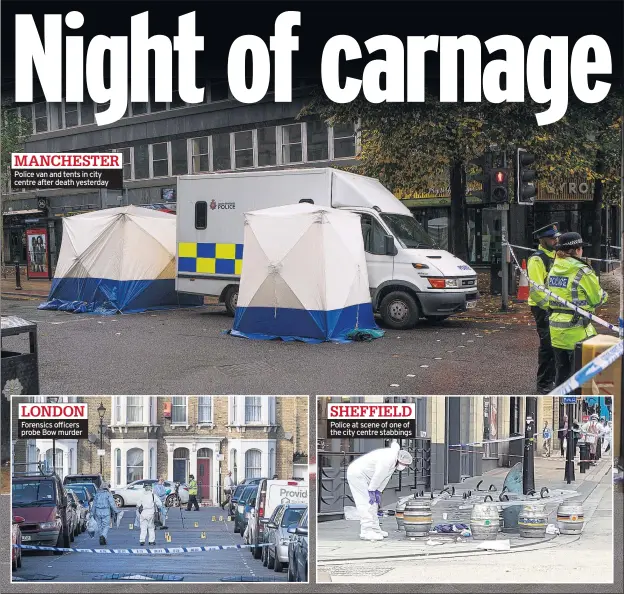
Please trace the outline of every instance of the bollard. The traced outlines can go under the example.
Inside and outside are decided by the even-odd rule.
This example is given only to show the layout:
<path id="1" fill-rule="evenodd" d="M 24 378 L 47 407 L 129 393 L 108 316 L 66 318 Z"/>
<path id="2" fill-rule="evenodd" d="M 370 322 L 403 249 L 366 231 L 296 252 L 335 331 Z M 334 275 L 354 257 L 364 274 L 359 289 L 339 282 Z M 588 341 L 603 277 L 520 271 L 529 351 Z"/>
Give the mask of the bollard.
<path id="1" fill-rule="evenodd" d="M 470 521 L 470 529 L 474 540 L 496 540 L 499 526 L 499 515 L 497 505 L 492 503 L 483 503 L 479 504 L 474 504 Z"/>
<path id="2" fill-rule="evenodd" d="M 548 515 L 546 512 L 545 505 L 533 504 L 533 505 L 524 505 L 518 517 L 518 524 L 520 536 L 526 538 L 543 538 L 546 533 L 546 529 L 548 522 Z"/>
<path id="3" fill-rule="evenodd" d="M 580 458 L 579 465 L 581 473 L 586 473 L 587 468 L 590 466 L 590 455 L 589 453 L 590 449 L 588 443 L 579 443 L 579 452 Z"/>
<path id="4" fill-rule="evenodd" d="M 567 503 L 561 503 L 557 510 L 557 525 L 561 534 L 581 534 L 584 523 L 584 511 L 581 503 L 569 502 Z"/>
<path id="5" fill-rule="evenodd" d="M 404 528 L 404 513 L 406 505 L 406 503 L 402 503 L 404 504 L 397 504 L 395 515 L 395 516 L 397 523 L 398 530 L 403 530 Z"/>
<path id="6" fill-rule="evenodd" d="M 432 515 L 430 501 L 420 501 L 412 500 L 406 503 L 404 514 L 404 527 L 407 538 L 422 537 L 428 537 L 432 524 Z"/>
<path id="7" fill-rule="evenodd" d="M 21 284 L 20 273 L 20 264 L 16 260 L 15 265 L 15 269 L 16 285 L 15 289 L 18 290 L 22 290 Z"/>

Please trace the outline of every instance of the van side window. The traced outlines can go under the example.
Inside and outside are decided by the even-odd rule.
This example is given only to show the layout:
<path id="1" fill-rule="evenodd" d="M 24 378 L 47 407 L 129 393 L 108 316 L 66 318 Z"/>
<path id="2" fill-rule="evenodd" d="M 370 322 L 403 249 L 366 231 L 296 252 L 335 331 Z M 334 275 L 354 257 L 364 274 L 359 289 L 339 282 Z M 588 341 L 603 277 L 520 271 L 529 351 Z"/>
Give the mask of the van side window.
<path id="1" fill-rule="evenodd" d="M 378 221 L 368 214 L 361 214 L 361 225 L 365 251 L 372 254 L 379 255 L 385 255 L 384 238 L 386 234 Z"/>
<path id="2" fill-rule="evenodd" d="M 207 202 L 203 201 L 195 202 L 195 228 L 201 230 L 205 230 L 207 227 L 207 211 L 208 209 Z"/>

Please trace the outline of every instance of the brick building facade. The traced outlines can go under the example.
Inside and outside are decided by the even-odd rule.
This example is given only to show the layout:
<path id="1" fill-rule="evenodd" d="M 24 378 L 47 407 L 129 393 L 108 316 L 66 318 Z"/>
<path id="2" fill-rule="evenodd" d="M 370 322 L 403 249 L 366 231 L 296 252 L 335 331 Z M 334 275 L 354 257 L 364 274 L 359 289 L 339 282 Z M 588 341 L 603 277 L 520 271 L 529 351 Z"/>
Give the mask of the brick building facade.
<path id="1" fill-rule="evenodd" d="M 89 440 L 55 440 L 56 464 L 58 475 L 99 472 L 101 456 L 103 477 L 116 489 L 138 479 L 163 477 L 168 480 L 187 481 L 190 473 L 197 478 L 201 499 L 215 502 L 227 472 L 231 471 L 235 482 L 254 477 L 303 478 L 307 475 L 308 455 L 308 396 L 109 396 L 105 397 L 60 397 L 62 401 L 86 401 L 89 405 Z M 15 462 L 52 461 L 52 440 L 17 440 L 14 432 L 13 447 Z M 101 423 L 98 409 L 101 402 L 105 408 Z M 42 400 L 47 397 L 31 397 L 29 401 Z M 104 456 L 97 455 L 101 446 Z M 104 429 L 100 439 L 100 423 Z"/>

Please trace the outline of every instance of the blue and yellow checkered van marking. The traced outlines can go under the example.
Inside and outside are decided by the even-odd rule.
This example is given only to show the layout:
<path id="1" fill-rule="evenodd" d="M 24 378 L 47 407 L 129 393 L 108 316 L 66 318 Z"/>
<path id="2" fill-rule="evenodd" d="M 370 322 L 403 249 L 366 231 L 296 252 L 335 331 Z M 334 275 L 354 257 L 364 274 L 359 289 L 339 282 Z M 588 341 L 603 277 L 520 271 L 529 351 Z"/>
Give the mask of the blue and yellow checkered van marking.
<path id="1" fill-rule="evenodd" d="M 240 275 L 242 268 L 243 244 L 209 243 L 186 243 L 180 242 L 178 246 L 178 273 L 223 274 Z"/>

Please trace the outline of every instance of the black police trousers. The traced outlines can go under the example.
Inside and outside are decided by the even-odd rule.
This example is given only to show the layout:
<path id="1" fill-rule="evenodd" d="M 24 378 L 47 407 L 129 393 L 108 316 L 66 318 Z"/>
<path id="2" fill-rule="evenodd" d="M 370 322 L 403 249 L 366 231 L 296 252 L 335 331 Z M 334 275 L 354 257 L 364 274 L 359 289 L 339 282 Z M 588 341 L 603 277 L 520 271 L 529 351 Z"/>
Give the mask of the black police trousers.
<path id="1" fill-rule="evenodd" d="M 547 394 L 553 389 L 555 380 L 555 359 L 550 337 L 549 322 L 549 312 L 536 306 L 532 306 L 531 311 L 536 323 L 536 328 L 540 341 L 538 353 L 537 384 L 537 392 L 541 394 Z"/>
<path id="2" fill-rule="evenodd" d="M 554 347 L 553 349 L 555 358 L 556 372 L 556 385 L 559 386 L 574 374 L 574 350 L 567 350 Z"/>

